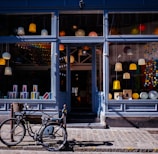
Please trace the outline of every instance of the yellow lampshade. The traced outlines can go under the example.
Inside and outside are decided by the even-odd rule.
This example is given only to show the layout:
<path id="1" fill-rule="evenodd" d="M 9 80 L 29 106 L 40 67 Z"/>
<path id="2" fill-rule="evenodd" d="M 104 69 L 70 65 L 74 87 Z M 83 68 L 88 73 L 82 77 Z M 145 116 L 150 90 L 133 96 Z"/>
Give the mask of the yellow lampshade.
<path id="1" fill-rule="evenodd" d="M 112 98 L 112 94 L 110 92 L 108 95 L 109 100 L 113 99 Z"/>
<path id="2" fill-rule="evenodd" d="M 6 63 L 5 59 L 1 58 L 0 59 L 0 65 L 5 65 Z"/>
<path id="3" fill-rule="evenodd" d="M 129 70 L 137 70 L 137 65 L 135 63 L 131 63 L 129 66 Z"/>
<path id="4" fill-rule="evenodd" d="M 118 80 L 114 80 L 113 83 L 113 88 L 114 90 L 118 90 L 121 89 L 120 81 Z"/>
<path id="5" fill-rule="evenodd" d="M 138 60 L 138 65 L 145 65 L 146 63 L 145 64 L 145 59 L 141 58 Z"/>
<path id="6" fill-rule="evenodd" d="M 137 93 L 133 93 L 132 96 L 133 99 L 138 99 L 139 98 L 139 94 Z"/>
<path id="7" fill-rule="evenodd" d="M 122 71 L 122 63 L 118 62 L 115 64 L 115 71 Z"/>
<path id="8" fill-rule="evenodd" d="M 130 73 L 126 72 L 123 74 L 123 79 L 130 79 Z"/>
<path id="9" fill-rule="evenodd" d="M 74 56 L 70 55 L 70 62 L 71 64 L 74 63 L 75 59 Z M 67 64 L 67 56 L 65 56 L 65 61 Z"/>
<path id="10" fill-rule="evenodd" d="M 34 33 L 36 33 L 36 24 L 34 23 L 30 23 L 29 28 L 29 32 Z"/>

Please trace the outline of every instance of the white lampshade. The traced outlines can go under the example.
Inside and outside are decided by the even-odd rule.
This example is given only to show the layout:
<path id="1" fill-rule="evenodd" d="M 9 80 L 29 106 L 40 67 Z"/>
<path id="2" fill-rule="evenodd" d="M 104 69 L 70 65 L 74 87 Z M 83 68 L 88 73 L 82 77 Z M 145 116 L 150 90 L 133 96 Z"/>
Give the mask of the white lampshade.
<path id="1" fill-rule="evenodd" d="M 17 32 L 18 35 L 25 35 L 24 27 L 18 27 Z"/>
<path id="2" fill-rule="evenodd" d="M 48 35 L 48 31 L 46 29 L 42 29 L 41 32 L 42 37 L 43 36 L 47 36 Z"/>
<path id="3" fill-rule="evenodd" d="M 9 66 L 5 67 L 4 74 L 5 75 L 12 75 L 12 71 L 11 67 L 7 67 Z"/>
<path id="4" fill-rule="evenodd" d="M 122 63 L 118 62 L 115 64 L 115 71 L 122 71 L 123 70 L 122 67 Z"/>
<path id="5" fill-rule="evenodd" d="M 79 29 L 75 32 L 75 36 L 85 36 L 85 31 L 83 29 Z"/>
<path id="6" fill-rule="evenodd" d="M 145 64 L 145 59 L 141 58 L 138 60 L 138 65 L 145 65 L 146 63 Z"/>
<path id="7" fill-rule="evenodd" d="M 130 73 L 126 72 L 124 73 L 123 74 L 123 79 L 130 79 Z"/>
<path id="8" fill-rule="evenodd" d="M 3 59 L 8 60 L 11 58 L 11 54 L 8 52 L 4 52 L 2 55 Z"/>

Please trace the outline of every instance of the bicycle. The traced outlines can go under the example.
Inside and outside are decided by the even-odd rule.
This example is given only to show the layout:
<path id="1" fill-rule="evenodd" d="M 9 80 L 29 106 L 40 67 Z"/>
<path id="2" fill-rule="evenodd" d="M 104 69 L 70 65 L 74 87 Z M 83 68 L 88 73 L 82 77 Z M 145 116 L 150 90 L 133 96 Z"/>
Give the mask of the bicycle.
<path id="1" fill-rule="evenodd" d="M 67 141 L 66 121 L 66 113 L 67 115 L 66 105 L 63 106 L 62 112 L 62 116 L 59 118 L 54 118 L 51 116 L 45 113 L 41 116 L 42 122 L 39 129 L 35 131 L 33 130 L 31 125 L 29 121 L 27 112 L 28 110 L 28 106 L 26 105 L 24 105 L 24 110 L 23 110 L 16 115 L 15 118 L 10 118 L 6 120 L 3 121 L 0 125 L 0 141 L 4 144 L 9 147 L 11 146 L 15 146 L 22 142 L 26 134 L 27 131 L 29 135 L 29 136 L 33 138 L 33 140 L 40 144 L 46 149 L 49 151 L 58 151 L 62 149 L 66 143 Z"/>

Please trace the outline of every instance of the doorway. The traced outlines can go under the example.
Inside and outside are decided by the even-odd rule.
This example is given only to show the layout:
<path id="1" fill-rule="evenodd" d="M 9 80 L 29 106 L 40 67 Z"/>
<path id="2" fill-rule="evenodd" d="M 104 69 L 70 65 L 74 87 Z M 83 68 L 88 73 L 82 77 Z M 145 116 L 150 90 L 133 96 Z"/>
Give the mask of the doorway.
<path id="1" fill-rule="evenodd" d="M 78 70 L 76 71 L 71 71 L 71 107 L 73 112 L 91 112 L 92 110 L 92 96 L 91 77 L 91 70 Z"/>

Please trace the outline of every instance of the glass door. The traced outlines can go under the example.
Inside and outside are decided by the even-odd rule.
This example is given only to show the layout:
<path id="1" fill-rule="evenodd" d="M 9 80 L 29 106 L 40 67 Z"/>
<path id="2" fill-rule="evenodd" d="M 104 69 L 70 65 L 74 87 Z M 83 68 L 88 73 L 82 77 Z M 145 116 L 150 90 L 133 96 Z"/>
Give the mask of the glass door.
<path id="1" fill-rule="evenodd" d="M 78 70 L 76 71 L 71 71 L 71 103 L 72 111 L 77 111 L 84 112 L 91 111 L 92 109 L 92 97 L 91 76 L 91 70 Z"/>

